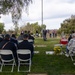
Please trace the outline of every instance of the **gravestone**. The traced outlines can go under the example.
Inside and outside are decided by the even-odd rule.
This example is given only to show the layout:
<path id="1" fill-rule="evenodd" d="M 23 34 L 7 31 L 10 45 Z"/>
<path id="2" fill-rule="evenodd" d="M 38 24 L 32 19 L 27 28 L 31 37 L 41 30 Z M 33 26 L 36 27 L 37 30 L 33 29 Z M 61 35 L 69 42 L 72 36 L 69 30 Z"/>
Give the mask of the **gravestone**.
<path id="1" fill-rule="evenodd" d="M 46 55 L 47 54 L 53 55 L 54 53 L 54 51 L 46 51 Z"/>
<path id="2" fill-rule="evenodd" d="M 27 74 L 30 75 L 48 75 L 46 74 Z"/>

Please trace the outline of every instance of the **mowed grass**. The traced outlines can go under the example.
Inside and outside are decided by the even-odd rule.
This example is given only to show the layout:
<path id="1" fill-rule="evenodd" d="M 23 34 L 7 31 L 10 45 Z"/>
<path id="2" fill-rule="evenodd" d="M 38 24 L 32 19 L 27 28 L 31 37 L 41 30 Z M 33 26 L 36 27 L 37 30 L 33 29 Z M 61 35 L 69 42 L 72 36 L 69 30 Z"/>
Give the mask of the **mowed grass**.
<path id="1" fill-rule="evenodd" d="M 53 50 L 54 44 L 58 44 L 60 40 L 60 38 L 51 38 L 46 41 L 42 41 L 44 40 L 41 38 L 36 38 L 35 41 L 35 45 L 46 45 L 46 47 L 35 47 L 35 51 L 39 50 L 37 51 L 41 52 L 38 54 L 34 54 L 34 56 L 32 60 L 31 72 L 30 73 L 33 74 L 34 73 L 38 74 L 42 73 L 40 74 L 45 73 L 48 75 L 75 75 L 75 66 L 73 65 L 73 61 L 72 63 L 70 56 L 68 59 L 65 55 L 46 55 L 46 53 L 44 52 L 48 51 Z M 16 68 L 15 66 L 14 71 L 13 73 L 8 72 L 6 73 L 4 72 L 0 73 L 0 75 L 25 75 L 30 74 L 28 73 L 21 73 L 23 72 L 18 73 L 17 70 L 17 66 Z M 66 50 L 66 46 L 63 46 L 62 49 L 64 52 Z M 6 66 L 5 68 L 7 70 L 8 70 Z M 23 69 L 24 71 L 24 68 Z"/>

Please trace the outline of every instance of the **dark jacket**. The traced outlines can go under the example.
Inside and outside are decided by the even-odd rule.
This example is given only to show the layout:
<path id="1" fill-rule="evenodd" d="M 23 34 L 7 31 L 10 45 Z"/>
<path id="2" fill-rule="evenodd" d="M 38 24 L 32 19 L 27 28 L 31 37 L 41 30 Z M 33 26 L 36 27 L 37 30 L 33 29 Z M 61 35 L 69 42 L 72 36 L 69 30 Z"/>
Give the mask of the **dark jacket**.
<path id="1" fill-rule="evenodd" d="M 71 33 L 68 39 L 68 43 L 72 38 L 72 35 Z"/>
<path id="2" fill-rule="evenodd" d="M 29 38 L 27 38 L 32 40 L 34 41 L 29 43 L 33 44 L 34 44 L 34 42 L 35 38 L 33 36 L 29 35 Z"/>
<path id="3" fill-rule="evenodd" d="M 11 37 L 10 41 L 16 44 L 18 48 L 18 42 L 15 38 Z"/>
<path id="4" fill-rule="evenodd" d="M 29 40 L 23 40 L 20 44 L 19 42 L 19 47 L 18 45 L 19 49 L 29 49 L 31 52 L 31 57 L 33 57 L 34 52 L 33 54 L 34 50 L 34 48 L 32 44 L 27 41 Z"/>
<path id="5" fill-rule="evenodd" d="M 13 52 L 13 55 L 14 55 L 15 59 L 17 60 L 17 53 L 16 53 L 17 48 L 14 43 L 8 40 L 3 40 L 2 42 L 0 42 L 0 49 L 2 49 L 3 46 L 4 46 L 5 43 L 7 43 L 3 49 L 8 49 L 8 50 L 11 50 Z M 8 43 L 7 43 L 8 42 Z"/>
<path id="6" fill-rule="evenodd" d="M 18 38 L 18 40 L 23 40 L 23 35 L 20 35 Z"/>
<path id="7" fill-rule="evenodd" d="M 29 35 L 29 39 L 35 40 L 35 38 L 33 36 Z"/>
<path id="8" fill-rule="evenodd" d="M 0 42 L 4 41 L 2 40 L 4 39 L 0 37 Z"/>

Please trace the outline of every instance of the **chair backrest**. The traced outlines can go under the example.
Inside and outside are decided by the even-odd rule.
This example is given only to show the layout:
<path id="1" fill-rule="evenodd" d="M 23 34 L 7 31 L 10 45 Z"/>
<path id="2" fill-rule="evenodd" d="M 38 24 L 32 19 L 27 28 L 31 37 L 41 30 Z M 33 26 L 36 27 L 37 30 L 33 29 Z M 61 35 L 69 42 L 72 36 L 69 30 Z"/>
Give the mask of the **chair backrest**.
<path id="1" fill-rule="evenodd" d="M 1 51 L 0 49 L 1 61 L 1 65 L 0 72 L 2 72 L 3 64 L 4 66 L 7 65 L 11 65 L 12 67 L 11 72 L 13 72 L 14 66 L 15 64 L 16 66 L 15 60 L 13 54 L 14 53 L 10 50 L 6 50 L 8 49 L 4 50 L 2 49 Z M 9 72 L 10 71 L 5 71 L 5 72 Z M 8 70 L 8 68 L 6 69 Z M 6 62 L 7 62 L 7 63 L 6 64 Z"/>
<path id="2" fill-rule="evenodd" d="M 31 54 L 31 51 L 28 49 L 20 49 L 16 51 L 18 52 L 16 53 L 21 54 Z"/>
<path id="3" fill-rule="evenodd" d="M 33 42 L 33 40 L 32 39 L 28 39 L 28 42 Z"/>
<path id="4" fill-rule="evenodd" d="M 18 59 L 20 59 L 24 60 L 24 58 L 29 59 L 31 59 L 31 51 L 28 49 L 19 49 L 18 51 L 17 49 L 17 53 Z M 28 57 L 27 58 L 24 56 L 28 55 Z"/>
<path id="5" fill-rule="evenodd" d="M 13 52 L 10 50 L 0 50 L 0 52 L 1 60 L 6 61 L 6 60 L 10 60 L 14 59 Z"/>
<path id="6" fill-rule="evenodd" d="M 22 42 L 24 40 L 18 40 L 18 43 Z"/>
<path id="7" fill-rule="evenodd" d="M 28 43 L 29 42 L 32 44 L 34 44 L 34 40 L 30 39 L 28 39 Z"/>
<path id="8" fill-rule="evenodd" d="M 11 50 L 0 50 L 0 54 L 5 55 L 13 54 Z"/>

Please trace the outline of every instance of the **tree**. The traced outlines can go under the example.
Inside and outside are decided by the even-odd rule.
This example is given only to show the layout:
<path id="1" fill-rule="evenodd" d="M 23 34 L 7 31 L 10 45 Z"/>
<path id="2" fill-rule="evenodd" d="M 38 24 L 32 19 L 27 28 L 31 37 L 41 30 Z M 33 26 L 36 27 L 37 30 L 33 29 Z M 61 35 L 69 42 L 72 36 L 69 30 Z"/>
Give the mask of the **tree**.
<path id="1" fill-rule="evenodd" d="M 20 27 L 22 28 L 20 28 L 22 32 L 22 30 L 30 31 L 34 33 L 36 33 L 37 30 L 40 34 L 42 32 L 40 31 L 44 28 L 46 28 L 46 25 L 42 25 L 42 26 L 37 23 L 39 22 L 34 22 L 36 23 L 30 23 L 32 24 L 28 23 L 25 25 Z"/>
<path id="2" fill-rule="evenodd" d="M 61 27 L 58 32 L 60 33 L 64 31 L 64 33 L 68 34 L 72 33 L 70 32 L 74 30 L 75 32 L 75 18 L 69 18 L 71 19 L 66 19 L 62 22 L 64 23 L 61 23 Z"/>
<path id="3" fill-rule="evenodd" d="M 18 24 L 13 25 L 16 27 L 14 29 L 15 31 L 16 36 L 18 34 L 18 30 L 19 30 Z"/>
<path id="4" fill-rule="evenodd" d="M 0 14 L 4 14 L 11 13 L 12 15 L 12 21 L 14 24 L 18 22 L 18 21 L 21 17 L 22 10 L 25 6 L 27 11 L 27 8 L 30 2 L 32 2 L 32 0 L 0 0 Z"/>
<path id="5" fill-rule="evenodd" d="M 0 23 L 0 33 L 1 35 L 4 29 L 4 24 L 2 23 Z"/>
<path id="6" fill-rule="evenodd" d="M 41 29 L 46 29 L 46 25 L 44 23 L 42 26 L 41 24 Z"/>

